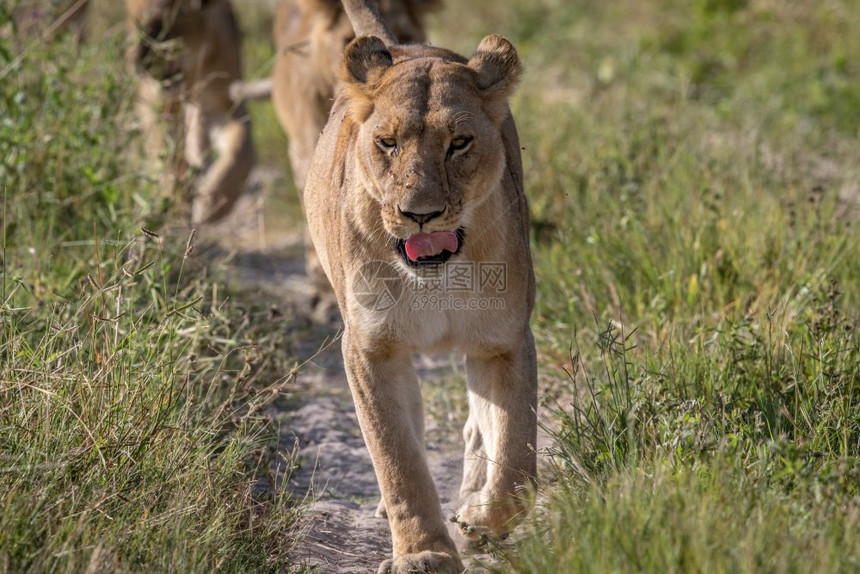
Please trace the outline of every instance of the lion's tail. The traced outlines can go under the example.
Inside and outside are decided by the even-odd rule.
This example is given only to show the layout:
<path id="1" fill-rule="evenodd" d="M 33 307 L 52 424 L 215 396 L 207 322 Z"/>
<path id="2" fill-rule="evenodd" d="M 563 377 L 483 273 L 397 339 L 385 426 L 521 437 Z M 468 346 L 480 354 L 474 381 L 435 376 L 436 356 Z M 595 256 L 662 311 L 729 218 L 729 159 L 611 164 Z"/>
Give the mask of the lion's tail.
<path id="1" fill-rule="evenodd" d="M 398 44 L 397 40 L 389 27 L 382 18 L 376 0 L 343 0 L 344 8 L 349 19 L 357 36 L 375 36 L 381 39 L 386 46 Z"/>

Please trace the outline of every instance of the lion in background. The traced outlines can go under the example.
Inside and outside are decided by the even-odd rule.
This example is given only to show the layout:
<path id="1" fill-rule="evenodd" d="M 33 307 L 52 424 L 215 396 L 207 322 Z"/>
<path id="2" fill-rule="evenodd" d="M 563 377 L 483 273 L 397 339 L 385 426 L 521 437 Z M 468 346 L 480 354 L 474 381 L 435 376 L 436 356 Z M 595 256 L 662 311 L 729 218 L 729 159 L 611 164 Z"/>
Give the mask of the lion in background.
<path id="1" fill-rule="evenodd" d="M 317 141 L 327 120 L 338 89 L 340 64 L 344 48 L 355 36 L 352 26 L 339 0 L 281 0 L 277 9 L 274 27 L 274 38 L 277 54 L 273 72 L 272 98 L 277 116 L 288 137 L 290 162 L 295 186 L 300 191 L 304 188 L 308 171 Z M 382 15 L 397 37 L 404 43 L 420 43 L 426 41 L 426 16 L 442 7 L 442 0 L 382 0 L 379 5 Z M 307 239 L 306 260 L 308 273 L 319 293 L 330 293 L 330 286 Z"/>
<path id="2" fill-rule="evenodd" d="M 191 211 L 194 225 L 215 222 L 227 215 L 244 190 L 246 180 L 255 161 L 249 116 L 239 98 L 231 97 L 230 90 L 242 81 L 241 38 L 230 0 L 126 0 L 127 19 L 131 46 L 127 57 L 138 76 L 138 98 L 136 109 L 144 134 L 144 143 L 150 168 L 161 175 L 161 183 L 171 188 L 189 168 L 195 173 Z M 37 39 L 71 33 L 81 42 L 87 39 L 92 0 L 19 0 L 12 5 L 12 16 L 22 38 Z"/>
<path id="3" fill-rule="evenodd" d="M 392 535 L 393 555 L 378 571 L 399 574 L 418 572 L 461 573 L 464 566 L 447 531 L 438 496 L 425 459 L 422 398 L 411 355 L 418 352 L 455 350 L 465 354 L 470 415 L 464 428 L 465 456 L 456 521 L 468 539 L 506 534 L 529 509 L 528 493 L 536 480 L 537 374 L 535 349 L 529 321 L 534 303 L 535 284 L 529 247 L 529 222 L 518 136 L 507 102 L 522 72 L 515 47 L 499 36 L 487 36 L 469 60 L 442 48 L 398 44 L 369 1 L 345 0 L 346 8 L 359 36 L 346 47 L 340 77 L 343 83 L 313 157 L 303 196 L 309 230 L 322 268 L 332 284 L 344 322 L 342 349 L 349 386 L 380 488 Z M 434 279 L 453 270 L 490 268 L 503 269 L 500 281 L 439 292 Z M 428 291 L 447 302 L 445 308 L 421 304 Z"/>
<path id="4" fill-rule="evenodd" d="M 182 173 L 186 165 L 197 173 L 191 206 L 193 224 L 204 224 L 218 221 L 228 214 L 244 190 L 247 178 L 255 162 L 250 121 L 245 105 L 231 99 L 230 86 L 242 80 L 241 36 L 230 0 L 126 0 L 129 30 L 133 39 L 128 58 L 138 72 L 138 113 L 144 132 L 146 149 L 151 165 L 171 177 Z M 172 144 L 179 160 L 165 169 L 160 159 Z"/>
<path id="5" fill-rule="evenodd" d="M 272 97 L 277 116 L 289 139 L 291 165 L 296 186 L 300 190 L 304 188 L 308 168 L 319 136 L 328 118 L 337 90 L 341 57 L 345 46 L 356 36 L 339 0 L 281 0 L 277 9 L 274 27 L 274 38 L 277 54 L 273 72 Z M 441 8 L 442 0 L 383 0 L 378 4 L 383 17 L 399 40 L 406 44 L 426 42 L 425 20 L 428 14 Z"/>

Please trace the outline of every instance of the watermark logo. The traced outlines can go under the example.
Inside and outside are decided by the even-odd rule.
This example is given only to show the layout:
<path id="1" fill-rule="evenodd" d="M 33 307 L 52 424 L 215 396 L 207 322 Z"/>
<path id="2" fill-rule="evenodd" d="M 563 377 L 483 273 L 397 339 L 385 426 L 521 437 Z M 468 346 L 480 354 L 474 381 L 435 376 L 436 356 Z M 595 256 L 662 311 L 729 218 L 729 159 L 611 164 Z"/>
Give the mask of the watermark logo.
<path id="1" fill-rule="evenodd" d="M 424 265 L 405 275 L 396 265 L 380 261 L 371 261 L 363 265 L 353 278 L 353 291 L 358 303 L 369 310 L 384 311 L 392 308 L 406 298 L 405 304 L 413 310 L 464 310 L 497 310 L 506 308 L 503 294 L 507 291 L 507 271 L 505 262 L 467 262 L 457 261 L 434 265 Z"/>
<path id="2" fill-rule="evenodd" d="M 403 279 L 395 266 L 381 261 L 372 261 L 364 264 L 355 275 L 353 279 L 353 292 L 358 303 L 367 309 L 378 311 L 385 311 L 395 306 L 402 296 L 403 292 Z"/>
<path id="3" fill-rule="evenodd" d="M 417 292 L 432 293 L 457 293 L 481 295 L 504 294 L 507 290 L 507 281 L 506 264 L 502 262 L 450 262 L 443 264 L 422 267 L 409 279 L 412 290 Z"/>

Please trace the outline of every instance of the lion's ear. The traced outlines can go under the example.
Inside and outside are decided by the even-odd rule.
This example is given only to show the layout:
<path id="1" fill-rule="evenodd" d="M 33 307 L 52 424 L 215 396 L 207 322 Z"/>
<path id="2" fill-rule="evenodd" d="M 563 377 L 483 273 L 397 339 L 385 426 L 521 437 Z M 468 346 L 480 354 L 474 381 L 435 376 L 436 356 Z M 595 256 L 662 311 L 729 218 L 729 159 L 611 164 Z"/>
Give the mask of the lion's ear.
<path id="1" fill-rule="evenodd" d="M 344 53 L 341 74 L 343 82 L 355 84 L 370 85 L 388 68 L 392 65 L 393 61 L 392 57 L 382 40 L 374 36 L 363 36 L 355 39 L 346 46 Z"/>
<path id="2" fill-rule="evenodd" d="M 353 119 L 359 123 L 365 121 L 374 108 L 373 97 L 377 82 L 382 75 L 393 63 L 392 57 L 382 40 L 374 36 L 361 36 L 349 43 L 344 51 L 340 75 L 343 82 L 343 90 L 349 102 L 350 113 Z"/>
<path id="3" fill-rule="evenodd" d="M 477 86 L 487 100 L 488 110 L 498 122 L 507 114 L 507 101 L 517 84 L 523 70 L 517 51 L 508 40 L 498 35 L 489 35 L 482 40 L 468 63 L 469 68 L 475 71 Z"/>

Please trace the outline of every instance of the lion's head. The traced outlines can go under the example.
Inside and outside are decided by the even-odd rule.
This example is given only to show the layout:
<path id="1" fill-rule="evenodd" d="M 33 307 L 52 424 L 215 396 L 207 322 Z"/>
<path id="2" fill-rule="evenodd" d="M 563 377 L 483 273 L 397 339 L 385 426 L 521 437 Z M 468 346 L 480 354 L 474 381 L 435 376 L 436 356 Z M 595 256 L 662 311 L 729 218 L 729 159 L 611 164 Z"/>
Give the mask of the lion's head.
<path id="1" fill-rule="evenodd" d="M 179 77 L 188 66 L 184 61 L 197 56 L 199 46 L 213 40 L 207 36 L 217 33 L 223 35 L 225 26 L 231 38 L 238 37 L 239 33 L 229 2 L 225 0 L 127 0 L 131 24 L 136 27 L 139 40 L 130 49 L 129 57 L 139 70 L 159 79 L 165 80 Z"/>
<path id="2" fill-rule="evenodd" d="M 380 212 L 382 223 L 391 243 L 408 266 L 444 262 L 459 251 L 467 239 L 475 210 L 500 182 L 505 166 L 501 129 L 509 114 L 508 99 L 522 71 L 515 48 L 502 37 L 491 34 L 482 41 L 471 59 L 467 60 L 447 50 L 422 46 L 397 46 L 388 48 L 376 37 L 359 37 L 347 47 L 343 57 L 342 76 L 351 125 L 347 131 L 354 134 L 359 177 Z"/>

